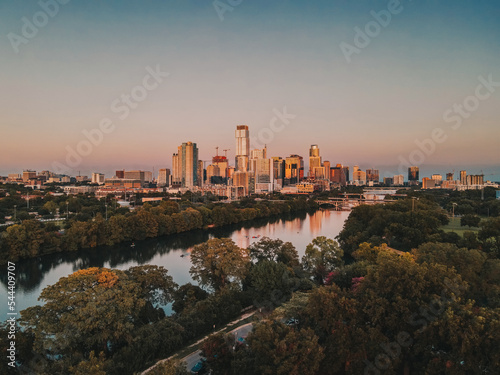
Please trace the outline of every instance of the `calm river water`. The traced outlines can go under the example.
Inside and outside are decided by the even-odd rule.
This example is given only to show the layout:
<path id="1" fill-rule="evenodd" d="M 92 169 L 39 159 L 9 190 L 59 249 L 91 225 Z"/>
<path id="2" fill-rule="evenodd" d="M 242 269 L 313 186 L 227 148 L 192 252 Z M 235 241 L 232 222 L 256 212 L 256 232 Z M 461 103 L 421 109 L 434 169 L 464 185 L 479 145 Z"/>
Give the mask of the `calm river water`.
<path id="1" fill-rule="evenodd" d="M 37 299 L 44 288 L 55 283 L 61 278 L 81 269 L 92 267 L 102 267 L 124 269 L 134 266 L 149 264 L 164 266 L 178 285 L 193 281 L 188 273 L 191 266 L 189 254 L 194 245 L 207 241 L 211 238 L 230 237 L 239 247 L 247 247 L 264 236 L 292 242 L 301 257 L 303 256 L 307 245 L 317 236 L 324 236 L 334 239 L 342 229 L 349 212 L 343 211 L 320 210 L 312 214 L 305 213 L 285 218 L 260 220 L 207 230 L 201 230 L 137 242 L 133 248 L 128 245 L 106 247 L 80 251 L 76 253 L 58 253 L 39 258 L 16 262 L 16 312 L 40 303 Z M 0 292 L 2 299 L 0 310 L 0 322 L 7 319 L 7 303 L 6 272 L 0 272 Z"/>

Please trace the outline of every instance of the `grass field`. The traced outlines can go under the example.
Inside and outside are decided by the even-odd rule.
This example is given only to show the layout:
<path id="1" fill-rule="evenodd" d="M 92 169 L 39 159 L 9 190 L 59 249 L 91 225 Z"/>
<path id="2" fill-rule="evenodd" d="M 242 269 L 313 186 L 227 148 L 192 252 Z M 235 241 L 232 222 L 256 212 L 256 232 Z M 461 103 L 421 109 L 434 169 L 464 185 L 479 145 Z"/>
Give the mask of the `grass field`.
<path id="1" fill-rule="evenodd" d="M 463 226 L 465 227 L 460 226 L 460 220 L 459 216 L 454 218 L 450 218 L 450 220 L 449 224 L 441 227 L 442 230 L 446 232 L 454 232 L 461 236 L 462 237 L 465 231 L 477 232 L 481 229 L 478 227 L 473 227 Z"/>

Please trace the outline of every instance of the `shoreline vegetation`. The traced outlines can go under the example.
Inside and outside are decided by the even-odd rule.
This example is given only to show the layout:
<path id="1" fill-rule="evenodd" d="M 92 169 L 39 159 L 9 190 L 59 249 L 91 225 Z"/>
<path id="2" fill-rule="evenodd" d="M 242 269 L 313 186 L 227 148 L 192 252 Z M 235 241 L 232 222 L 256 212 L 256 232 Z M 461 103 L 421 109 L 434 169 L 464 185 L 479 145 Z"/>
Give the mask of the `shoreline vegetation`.
<path id="1" fill-rule="evenodd" d="M 53 223 L 44 223 L 37 220 L 28 219 L 8 227 L 0 236 L 0 264 L 5 264 L 9 261 L 17 261 L 65 251 L 73 252 L 78 250 L 109 246 L 165 236 L 200 229 L 214 228 L 264 218 L 307 211 L 316 211 L 319 207 L 314 200 L 300 197 L 276 201 L 246 199 L 232 203 L 222 204 L 209 203 L 197 205 L 184 201 L 165 200 L 156 205 L 146 203 L 132 211 L 119 209 L 108 216 L 108 221 L 100 211 L 93 216 L 78 214 L 69 219 L 62 229 Z"/>

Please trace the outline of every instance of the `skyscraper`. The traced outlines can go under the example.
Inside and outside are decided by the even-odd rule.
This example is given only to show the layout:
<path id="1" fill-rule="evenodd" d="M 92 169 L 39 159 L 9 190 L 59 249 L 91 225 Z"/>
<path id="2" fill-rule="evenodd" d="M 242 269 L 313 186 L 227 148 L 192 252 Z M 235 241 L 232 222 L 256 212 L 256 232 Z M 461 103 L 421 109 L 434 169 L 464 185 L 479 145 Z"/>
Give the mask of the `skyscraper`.
<path id="1" fill-rule="evenodd" d="M 235 167 L 236 171 L 241 171 L 243 172 L 248 170 L 248 161 L 250 152 L 249 151 L 250 147 L 249 140 L 249 131 L 247 125 L 238 125 L 235 132 L 236 142 Z"/>
<path id="2" fill-rule="evenodd" d="M 196 143 L 186 142 L 178 147 L 178 153 L 173 155 L 172 160 L 173 180 L 173 184 L 181 185 L 183 187 L 189 188 L 198 185 L 199 170 L 198 159 L 198 149 Z"/>
<path id="3" fill-rule="evenodd" d="M 322 167 L 321 166 L 321 162 L 320 151 L 317 145 L 311 145 L 311 147 L 309 153 L 309 172 L 308 177 L 311 178 L 315 178 L 316 172 L 316 168 Z"/>
<path id="4" fill-rule="evenodd" d="M 462 170 L 461 172 L 460 170 L 460 183 L 463 185 L 467 185 L 467 172 L 466 170 Z"/>
<path id="5" fill-rule="evenodd" d="M 304 162 L 302 157 L 298 155 L 291 155 L 285 159 L 285 184 L 295 184 L 299 182 L 303 179 L 304 175 Z"/>
<path id="6" fill-rule="evenodd" d="M 413 166 L 408 168 L 408 181 L 410 184 L 414 184 L 419 182 L 419 167 L 415 166 Z"/>
<path id="7" fill-rule="evenodd" d="M 159 169 L 158 180 L 158 186 L 161 187 L 169 186 L 170 174 L 170 169 L 162 168 L 164 169 Z"/>

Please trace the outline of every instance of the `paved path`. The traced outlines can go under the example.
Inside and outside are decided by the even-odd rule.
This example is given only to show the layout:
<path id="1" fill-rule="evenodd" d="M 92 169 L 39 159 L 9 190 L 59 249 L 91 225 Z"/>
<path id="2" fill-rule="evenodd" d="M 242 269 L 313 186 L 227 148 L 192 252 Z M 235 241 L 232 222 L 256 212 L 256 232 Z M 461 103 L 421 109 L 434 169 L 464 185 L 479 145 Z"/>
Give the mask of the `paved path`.
<path id="1" fill-rule="evenodd" d="M 186 369 L 187 368 L 189 372 L 193 366 L 199 361 L 201 360 L 201 350 L 195 350 L 195 351 L 182 359 L 180 360 L 187 363 Z M 246 337 L 252 329 L 252 323 L 248 323 L 229 332 L 230 333 L 236 333 L 236 338 Z M 256 310 L 251 312 L 243 314 L 241 317 L 236 320 L 229 323 L 221 329 L 213 333 L 215 334 L 222 332 L 228 327 L 238 323 L 254 315 L 258 311 Z M 145 375 L 155 367 L 160 364 L 165 362 L 177 356 L 177 353 L 175 355 L 159 361 L 155 364 L 146 370 L 141 373 L 141 375 Z M 206 340 L 210 334 L 209 334 L 190 346 L 194 346 L 199 344 Z"/>

